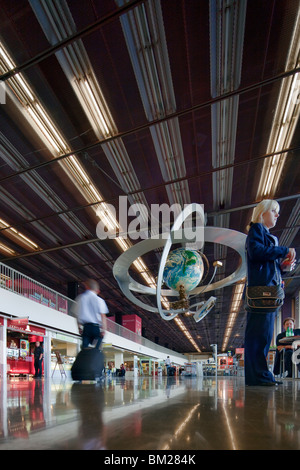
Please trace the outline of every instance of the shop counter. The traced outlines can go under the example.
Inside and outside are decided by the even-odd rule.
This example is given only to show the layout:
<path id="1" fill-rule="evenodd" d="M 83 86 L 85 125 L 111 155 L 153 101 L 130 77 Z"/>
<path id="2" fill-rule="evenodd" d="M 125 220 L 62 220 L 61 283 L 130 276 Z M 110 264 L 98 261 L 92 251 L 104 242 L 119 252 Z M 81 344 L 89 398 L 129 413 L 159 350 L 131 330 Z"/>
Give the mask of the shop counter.
<path id="1" fill-rule="evenodd" d="M 33 354 L 32 356 L 28 356 L 24 358 L 20 358 L 16 359 L 10 358 L 7 359 L 7 374 L 10 375 L 33 375 L 35 374 L 34 363 L 34 359 Z"/>

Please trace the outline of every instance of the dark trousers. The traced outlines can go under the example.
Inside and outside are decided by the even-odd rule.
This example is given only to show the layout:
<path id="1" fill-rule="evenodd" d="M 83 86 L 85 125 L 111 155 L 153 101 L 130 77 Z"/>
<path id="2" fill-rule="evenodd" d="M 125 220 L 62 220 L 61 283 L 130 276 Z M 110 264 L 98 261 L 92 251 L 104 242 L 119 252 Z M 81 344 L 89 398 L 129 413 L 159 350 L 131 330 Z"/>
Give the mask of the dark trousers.
<path id="1" fill-rule="evenodd" d="M 99 349 L 102 342 L 102 337 L 99 325 L 97 324 L 90 323 L 86 323 L 83 327 L 82 340 L 82 348 L 86 348 L 91 344 L 92 344 L 94 340 L 98 340 L 97 341 L 95 348 Z"/>
<path id="2" fill-rule="evenodd" d="M 42 359 L 39 359 L 39 357 L 35 357 L 34 360 L 35 373 L 35 377 L 42 377 Z"/>
<path id="3" fill-rule="evenodd" d="M 264 382 L 274 382 L 274 376 L 269 370 L 267 364 L 267 356 L 273 335 L 275 316 L 275 312 L 266 313 L 256 313 L 248 312 L 247 317 L 247 323 L 245 333 L 244 353 L 245 355 L 245 385 L 258 385 Z"/>

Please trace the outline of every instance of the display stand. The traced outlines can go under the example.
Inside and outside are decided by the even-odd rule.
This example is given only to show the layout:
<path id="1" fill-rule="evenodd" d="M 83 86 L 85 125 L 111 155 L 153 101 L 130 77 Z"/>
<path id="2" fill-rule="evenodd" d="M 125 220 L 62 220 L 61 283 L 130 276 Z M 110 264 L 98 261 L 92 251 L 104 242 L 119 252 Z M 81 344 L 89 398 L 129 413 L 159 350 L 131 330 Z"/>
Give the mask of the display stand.
<path id="1" fill-rule="evenodd" d="M 64 368 L 63 361 L 62 359 L 59 351 L 55 351 L 56 358 L 57 360 L 54 367 L 51 378 L 52 377 L 53 377 L 57 364 L 59 367 L 60 372 L 62 377 L 65 376 L 67 378 L 66 372 L 65 372 Z"/>

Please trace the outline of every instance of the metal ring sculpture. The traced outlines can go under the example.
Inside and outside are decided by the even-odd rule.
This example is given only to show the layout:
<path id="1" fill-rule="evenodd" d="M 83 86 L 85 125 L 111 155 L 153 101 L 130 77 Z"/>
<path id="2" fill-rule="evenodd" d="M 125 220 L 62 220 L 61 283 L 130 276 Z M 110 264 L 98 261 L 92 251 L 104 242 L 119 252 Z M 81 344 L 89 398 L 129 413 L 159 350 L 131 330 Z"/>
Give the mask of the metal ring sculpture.
<path id="1" fill-rule="evenodd" d="M 118 283 L 120 288 L 124 295 L 136 305 L 150 312 L 159 312 L 161 316 L 164 320 L 171 320 L 176 317 L 179 313 L 183 313 L 187 310 L 182 309 L 169 311 L 162 309 L 161 301 L 161 297 L 178 296 L 178 292 L 171 289 L 162 289 L 164 267 L 170 250 L 173 243 L 190 243 L 194 241 L 186 237 L 181 229 L 185 219 L 196 211 L 204 223 L 204 213 L 201 205 L 197 204 L 189 204 L 176 219 L 167 239 L 162 237 L 150 238 L 138 243 L 119 256 L 114 265 L 113 270 L 113 274 Z M 189 292 L 189 296 L 196 296 L 203 292 L 207 292 L 222 288 L 237 282 L 246 276 L 246 270 L 245 247 L 246 235 L 236 231 L 228 229 L 215 227 L 203 227 L 204 233 L 204 243 L 209 242 L 221 244 L 234 249 L 239 255 L 241 259 L 238 268 L 231 274 L 223 279 L 216 282 L 212 282 L 214 276 L 216 272 L 216 266 L 213 275 L 207 286 L 199 286 Z M 156 289 L 139 283 L 132 278 L 129 274 L 129 268 L 136 259 L 151 251 L 164 247 L 160 263 Z M 212 297 L 206 302 L 199 302 L 189 307 L 189 310 L 196 308 L 194 317 L 196 321 L 200 321 L 208 313 L 215 303 L 216 298 Z M 143 302 L 131 293 L 133 292 L 151 295 L 155 295 L 157 302 L 157 308 L 149 305 Z"/>

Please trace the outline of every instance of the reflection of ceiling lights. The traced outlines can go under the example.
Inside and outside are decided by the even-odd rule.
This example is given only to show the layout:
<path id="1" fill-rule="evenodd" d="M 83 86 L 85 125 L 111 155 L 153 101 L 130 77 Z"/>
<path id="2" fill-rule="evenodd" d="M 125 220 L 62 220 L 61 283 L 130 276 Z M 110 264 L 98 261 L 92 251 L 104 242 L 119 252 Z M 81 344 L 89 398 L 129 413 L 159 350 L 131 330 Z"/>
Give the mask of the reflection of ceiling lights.
<path id="1" fill-rule="evenodd" d="M 294 76 L 290 76 L 283 79 L 280 87 L 279 96 L 274 114 L 272 126 L 266 152 L 268 154 L 281 151 L 281 150 L 289 147 L 294 134 L 300 113 L 300 100 L 299 96 L 300 90 L 300 74 L 296 73 Z M 272 156 L 265 159 L 257 192 L 256 199 L 259 200 L 265 197 L 271 198 L 275 195 L 286 160 L 287 153 Z M 298 12 L 286 61 L 285 72 L 300 66 L 299 58 L 300 48 L 300 9 Z"/>
<path id="2" fill-rule="evenodd" d="M 181 444 L 184 440 L 184 436 L 182 436 L 183 432 L 184 432 L 186 427 L 189 423 L 191 419 L 194 415 L 197 410 L 200 406 L 199 402 L 198 404 L 194 405 L 183 420 L 181 421 L 179 425 L 175 430 L 173 434 L 169 439 L 169 443 L 166 443 L 163 447 L 162 445 L 162 450 L 168 450 L 173 449 L 174 444 L 172 443 L 178 439 L 180 439 Z"/>

